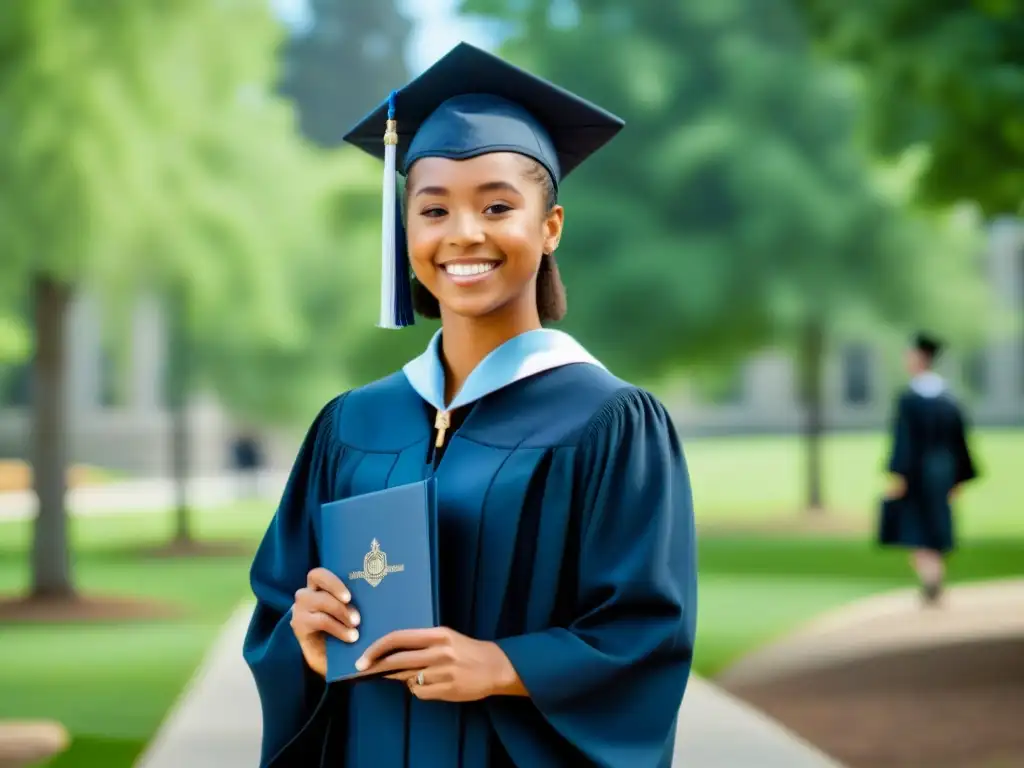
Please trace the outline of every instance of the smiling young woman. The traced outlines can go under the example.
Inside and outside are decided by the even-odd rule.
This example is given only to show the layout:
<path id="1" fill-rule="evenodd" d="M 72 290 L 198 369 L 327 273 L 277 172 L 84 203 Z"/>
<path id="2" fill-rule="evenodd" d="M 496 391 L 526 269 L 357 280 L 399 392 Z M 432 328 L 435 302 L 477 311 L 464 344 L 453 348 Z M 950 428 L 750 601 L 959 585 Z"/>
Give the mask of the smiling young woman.
<path id="1" fill-rule="evenodd" d="M 448 372 L 449 400 L 482 356 L 477 351 L 492 349 L 522 333 L 541 328 L 543 323 L 562 319 L 565 311 L 565 291 L 553 259 L 564 224 L 564 209 L 555 202 L 556 193 L 550 175 L 537 162 L 514 152 L 493 152 L 462 161 L 430 156 L 419 161 L 410 171 L 407 184 L 406 215 L 409 254 L 413 275 L 413 303 L 420 315 L 442 319 L 442 351 L 451 364 Z"/>
<path id="2" fill-rule="evenodd" d="M 427 350 L 390 377 L 336 396 L 317 416 L 295 461 L 290 481 L 251 568 L 256 607 L 244 651 L 263 702 L 262 766 L 342 766 L 349 768 L 537 768 L 596 765 L 612 768 L 669 768 L 673 758 L 676 718 L 690 673 L 696 618 L 696 575 L 692 497 L 682 448 L 666 410 L 653 396 L 613 375 L 569 335 L 542 327 L 566 314 L 565 294 L 554 259 L 567 217 L 557 198 L 563 178 L 623 128 L 619 117 L 463 43 L 356 126 L 347 140 L 386 161 L 385 219 L 398 207 L 390 172 L 407 178 L 394 239 L 384 237 L 384 325 L 400 328 L 413 313 L 442 321 Z M 374 679 L 326 684 L 325 637 L 354 642 L 374 605 L 355 605 L 344 581 L 319 563 L 319 510 L 326 503 L 420 481 L 432 476 L 437 496 L 439 626 L 393 632 L 370 642 L 355 667 Z"/>

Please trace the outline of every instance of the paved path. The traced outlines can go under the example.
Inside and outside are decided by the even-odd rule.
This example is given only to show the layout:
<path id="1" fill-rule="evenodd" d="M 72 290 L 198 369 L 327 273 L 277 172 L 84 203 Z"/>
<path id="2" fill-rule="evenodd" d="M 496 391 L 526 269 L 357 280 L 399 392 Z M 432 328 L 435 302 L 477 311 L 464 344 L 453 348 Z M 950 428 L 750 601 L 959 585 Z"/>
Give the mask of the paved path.
<path id="1" fill-rule="evenodd" d="M 255 686 L 241 656 L 241 647 L 251 608 L 243 605 L 231 620 L 139 762 L 135 768 L 254 768 L 258 765 L 261 714 Z M 694 679 L 683 704 L 675 765 L 689 768 L 842 768 L 766 717 L 703 680 Z"/>
<path id="2" fill-rule="evenodd" d="M 951 586 L 939 607 L 923 609 L 916 590 L 904 590 L 872 596 L 822 615 L 789 635 L 744 657 L 719 676 L 718 681 L 729 688 L 763 684 L 853 660 L 907 650 L 925 649 L 964 643 L 1024 638 L 1024 579 L 1010 579 Z"/>
<path id="3" fill-rule="evenodd" d="M 700 678 L 692 678 L 681 710 L 673 768 L 843 768 L 840 764 L 762 713 Z"/>
<path id="4" fill-rule="evenodd" d="M 68 510 L 75 515 L 112 514 L 167 511 L 175 505 L 175 485 L 170 478 L 150 478 L 75 489 L 67 493 Z M 229 475 L 212 477 L 198 477 L 188 481 L 187 492 L 189 501 L 196 508 L 217 507 L 237 501 L 244 484 L 240 479 Z M 0 521 L 26 519 L 35 516 L 37 501 L 34 491 L 0 492 Z M 286 480 L 286 473 L 268 473 L 260 477 L 260 495 L 273 500 L 278 498 Z"/>
<path id="5" fill-rule="evenodd" d="M 259 764 L 259 749 L 261 710 L 255 685 L 241 655 L 242 644 L 252 607 L 245 605 L 231 618 L 199 669 L 136 765 L 140 768 L 254 768 Z"/>
<path id="6" fill-rule="evenodd" d="M 924 609 L 912 590 L 884 594 L 853 603 L 818 618 L 771 645 L 760 648 L 731 667 L 715 681 L 851 766 L 923 766 L 970 767 L 1024 766 L 1024 601 L 1024 579 L 955 586 L 942 607 Z"/>

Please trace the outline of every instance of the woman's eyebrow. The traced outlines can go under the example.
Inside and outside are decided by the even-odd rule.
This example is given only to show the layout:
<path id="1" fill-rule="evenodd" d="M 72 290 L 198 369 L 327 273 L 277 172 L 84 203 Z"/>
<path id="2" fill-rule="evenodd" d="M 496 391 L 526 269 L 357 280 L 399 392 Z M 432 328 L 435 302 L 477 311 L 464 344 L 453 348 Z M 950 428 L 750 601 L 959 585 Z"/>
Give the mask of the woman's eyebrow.
<path id="1" fill-rule="evenodd" d="M 476 188 L 476 192 L 484 192 L 507 191 L 521 196 L 520 191 L 512 184 L 506 181 L 497 180 L 480 184 Z M 424 195 L 433 196 L 446 196 L 450 194 L 449 190 L 445 187 L 441 186 L 426 186 L 416 189 L 414 196 L 420 196 Z"/>
<path id="2" fill-rule="evenodd" d="M 518 195 L 521 194 L 517 188 L 512 184 L 506 181 L 502 181 L 492 181 L 479 185 L 476 189 L 477 192 L 484 192 L 507 191 Z"/>

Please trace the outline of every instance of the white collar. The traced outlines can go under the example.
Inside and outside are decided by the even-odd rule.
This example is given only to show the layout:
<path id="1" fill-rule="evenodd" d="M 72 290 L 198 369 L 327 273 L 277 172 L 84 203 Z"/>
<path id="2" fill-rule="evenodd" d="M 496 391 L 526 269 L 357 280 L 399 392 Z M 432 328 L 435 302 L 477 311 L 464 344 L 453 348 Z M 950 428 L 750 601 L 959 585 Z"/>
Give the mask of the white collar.
<path id="1" fill-rule="evenodd" d="M 438 410 L 453 410 L 472 403 L 515 382 L 551 369 L 574 363 L 585 363 L 604 368 L 602 364 L 585 350 L 578 342 L 566 333 L 551 329 L 538 329 L 523 333 L 502 344 L 487 355 L 470 374 L 461 390 L 446 408 L 444 401 L 445 377 L 440 355 L 441 330 L 435 333 L 426 350 L 403 367 L 403 371 L 410 384 L 423 399 Z"/>
<path id="2" fill-rule="evenodd" d="M 910 382 L 910 388 L 917 394 L 923 397 L 930 398 L 936 397 L 943 393 L 946 389 L 946 385 L 944 380 L 939 374 L 929 370 L 914 376 Z"/>

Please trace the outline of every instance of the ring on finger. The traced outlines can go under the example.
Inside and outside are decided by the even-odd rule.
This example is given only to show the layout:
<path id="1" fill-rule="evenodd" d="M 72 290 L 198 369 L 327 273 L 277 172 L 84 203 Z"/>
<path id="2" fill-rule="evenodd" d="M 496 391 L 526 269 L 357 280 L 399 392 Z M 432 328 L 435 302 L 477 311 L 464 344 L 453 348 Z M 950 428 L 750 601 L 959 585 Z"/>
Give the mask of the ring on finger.
<path id="1" fill-rule="evenodd" d="M 424 671 L 420 670 L 417 674 L 415 679 L 418 686 L 422 686 L 425 684 L 424 675 Z"/>

